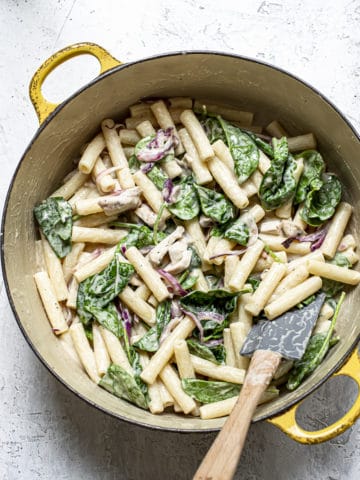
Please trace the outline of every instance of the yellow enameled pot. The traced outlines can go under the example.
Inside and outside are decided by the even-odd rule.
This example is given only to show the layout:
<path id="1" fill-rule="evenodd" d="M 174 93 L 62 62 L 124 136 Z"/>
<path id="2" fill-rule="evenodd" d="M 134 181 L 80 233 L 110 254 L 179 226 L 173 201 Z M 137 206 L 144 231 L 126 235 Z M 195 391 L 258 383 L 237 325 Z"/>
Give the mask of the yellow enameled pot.
<path id="1" fill-rule="evenodd" d="M 14 314 L 25 337 L 39 358 L 60 381 L 81 398 L 105 412 L 131 422 L 157 429 L 199 432 L 217 430 L 223 425 L 224 419 L 204 420 L 171 414 L 155 416 L 113 396 L 90 381 L 85 373 L 69 359 L 64 363 L 61 345 L 51 331 L 32 277 L 35 270 L 35 255 L 34 242 L 36 235 L 32 211 L 34 206 L 56 189 L 62 179 L 72 168 L 72 159 L 77 156 L 81 146 L 95 134 L 103 118 L 122 118 L 128 106 L 145 97 L 192 96 L 230 104 L 260 113 L 256 121 L 262 124 L 275 118 L 286 125 L 291 135 L 313 131 L 330 168 L 336 172 L 345 186 L 345 198 L 355 206 L 351 229 L 355 231 L 360 221 L 360 140 L 353 128 L 340 112 L 321 94 L 308 85 L 286 72 L 258 61 L 224 53 L 191 51 L 160 55 L 123 65 L 102 48 L 94 44 L 84 43 L 70 46 L 54 54 L 36 72 L 30 84 L 30 95 L 40 121 L 40 127 L 23 156 L 16 170 L 7 195 L 2 224 L 2 267 L 7 291 Z M 360 365 L 357 349 L 360 332 L 360 317 L 356 299 L 359 289 L 353 289 L 346 298 L 337 327 L 341 340 L 332 350 L 321 365 L 296 391 L 282 394 L 279 398 L 258 408 L 253 421 L 266 419 L 301 443 L 318 443 L 334 437 L 352 426 L 360 414 L 360 394 L 346 415 L 329 427 L 315 432 L 304 431 L 296 422 L 296 410 L 303 399 L 332 375 L 347 375 L 354 379 L 360 388 Z M 41 86 L 47 75 L 58 65 L 70 58 L 81 54 L 93 54 L 100 62 L 101 72 L 97 78 L 60 105 L 49 103 L 41 94 Z"/>

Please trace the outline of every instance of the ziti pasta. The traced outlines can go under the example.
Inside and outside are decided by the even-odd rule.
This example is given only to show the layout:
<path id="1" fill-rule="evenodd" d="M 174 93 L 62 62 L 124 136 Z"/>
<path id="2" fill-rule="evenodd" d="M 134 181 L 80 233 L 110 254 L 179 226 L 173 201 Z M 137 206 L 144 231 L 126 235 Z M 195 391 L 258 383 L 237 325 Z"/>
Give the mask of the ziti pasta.
<path id="1" fill-rule="evenodd" d="M 130 107 L 130 116 L 120 123 L 108 117 L 102 121 L 97 133 L 82 150 L 78 166 L 51 195 L 33 209 L 41 234 L 36 242 L 37 269 L 34 279 L 51 328 L 93 381 L 111 393 L 155 414 L 160 414 L 166 409 L 207 418 L 228 415 L 239 394 L 250 361 L 241 355 L 241 348 L 252 326 L 260 320 L 270 321 L 293 309 L 301 309 L 313 301 L 321 291 L 327 296 L 303 359 L 295 363 L 284 360 L 262 401 L 269 401 L 279 395 L 279 388 L 293 390 L 318 365 L 326 352 L 338 339 L 334 336 L 338 296 L 345 286 L 359 284 L 360 274 L 350 269 L 357 260 L 356 241 L 347 231 L 353 207 L 342 198 L 342 185 L 335 173 L 329 172 L 311 131 L 288 137 L 287 128 L 274 119 L 263 126 L 270 136 L 261 134 L 262 126 L 251 124 L 255 115 L 232 106 L 216 105 L 187 97 L 174 97 L 135 104 Z"/>

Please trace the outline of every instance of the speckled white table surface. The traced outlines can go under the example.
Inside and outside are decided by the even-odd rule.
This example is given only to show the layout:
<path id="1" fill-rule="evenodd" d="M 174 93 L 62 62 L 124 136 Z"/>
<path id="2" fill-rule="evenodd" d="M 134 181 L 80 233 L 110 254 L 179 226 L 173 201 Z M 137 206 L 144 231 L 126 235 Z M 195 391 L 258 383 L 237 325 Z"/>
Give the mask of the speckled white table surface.
<path id="1" fill-rule="evenodd" d="M 87 40 L 101 44 L 120 60 L 129 61 L 161 52 L 189 49 L 211 49 L 242 54 L 272 63 L 289 70 L 309 82 L 334 101 L 356 127 L 360 128 L 359 104 L 360 88 L 360 0 L 274 0 L 270 1 L 254 0 L 120 1 L 52 0 L 1 0 L 0 5 L 0 67 L 1 79 L 0 100 L 0 202 L 2 206 L 11 177 L 22 154 L 37 128 L 37 120 L 27 94 L 29 80 L 37 67 L 55 51 L 71 43 Z M 116 421 L 79 400 L 52 377 L 35 357 L 17 327 L 0 279 L 0 406 L 0 478 L 4 480 L 27 479 L 149 479 L 189 479 L 213 439 L 213 434 L 197 435 L 154 432 Z M 236 478 L 247 480 L 306 480 L 310 479 L 353 480 L 360 478 L 360 424 L 328 443 L 310 447 L 297 444 L 265 422 L 252 426 Z M 329 381 L 307 401 L 301 416 L 305 425 L 320 428 L 351 405 L 356 393 L 352 385 L 345 380 Z M 60 101 L 97 74 L 97 61 L 82 58 L 58 72 L 44 85 L 45 92 L 50 99 Z"/>

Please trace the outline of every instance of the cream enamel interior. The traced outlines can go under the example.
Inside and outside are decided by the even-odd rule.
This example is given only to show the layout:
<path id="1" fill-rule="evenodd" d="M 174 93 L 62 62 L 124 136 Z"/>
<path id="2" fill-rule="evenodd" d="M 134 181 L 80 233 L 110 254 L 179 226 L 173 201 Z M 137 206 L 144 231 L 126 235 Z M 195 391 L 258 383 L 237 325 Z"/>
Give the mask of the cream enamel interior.
<path id="1" fill-rule="evenodd" d="M 155 416 L 113 396 L 94 385 L 82 371 L 69 359 L 65 361 L 62 348 L 52 333 L 32 278 L 35 268 L 34 241 L 36 237 L 32 212 L 33 206 L 55 190 L 64 176 L 69 172 L 82 144 L 91 139 L 98 129 L 102 119 L 108 117 L 122 119 L 127 107 L 144 97 L 159 97 L 187 95 L 235 105 L 257 113 L 253 124 L 263 124 L 274 119 L 280 120 L 292 134 L 314 132 L 319 142 L 319 148 L 330 168 L 339 175 L 345 187 L 345 197 L 354 207 L 352 230 L 357 230 L 359 219 L 360 142 L 350 127 L 333 107 L 317 93 L 296 79 L 274 68 L 249 60 L 224 54 L 204 53 L 186 53 L 157 57 L 117 68 L 103 76 L 66 102 L 36 135 L 24 156 L 13 180 L 4 219 L 4 270 L 12 303 L 25 335 L 48 367 L 74 391 L 96 406 L 116 416 L 157 428 L 188 430 L 216 429 L 222 426 L 224 419 L 206 421 L 169 414 Z M 359 314 L 356 305 L 357 290 L 352 290 L 345 301 L 337 328 L 341 340 L 314 374 L 297 390 L 259 408 L 255 420 L 270 416 L 288 406 L 307 393 L 343 360 L 360 334 Z"/>

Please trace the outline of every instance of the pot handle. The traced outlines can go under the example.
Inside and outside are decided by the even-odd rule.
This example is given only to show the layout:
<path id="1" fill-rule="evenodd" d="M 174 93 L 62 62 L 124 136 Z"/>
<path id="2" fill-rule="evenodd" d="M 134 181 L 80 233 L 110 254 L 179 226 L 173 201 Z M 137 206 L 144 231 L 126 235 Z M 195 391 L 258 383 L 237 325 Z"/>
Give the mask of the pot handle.
<path id="1" fill-rule="evenodd" d="M 58 104 L 52 103 L 48 101 L 43 97 L 41 89 L 43 83 L 48 75 L 58 66 L 64 62 L 78 55 L 89 54 L 94 56 L 100 62 L 100 74 L 114 67 L 121 65 L 121 62 L 116 59 L 106 50 L 97 44 L 85 42 L 71 45 L 57 52 L 47 59 L 38 69 L 35 73 L 30 82 L 29 89 L 30 98 L 37 114 L 40 124 L 54 111 Z"/>
<path id="2" fill-rule="evenodd" d="M 349 411 L 342 417 L 331 425 L 323 429 L 316 431 L 309 431 L 305 430 L 299 426 L 296 420 L 296 413 L 298 408 L 302 402 L 297 403 L 284 413 L 280 414 L 268 419 L 270 423 L 276 426 L 294 440 L 300 443 L 307 444 L 317 444 L 334 438 L 345 431 L 353 425 L 360 416 L 360 360 L 357 347 L 356 348 L 345 363 L 333 376 L 345 375 L 350 377 L 357 383 L 358 389 L 358 394 L 356 399 Z"/>

